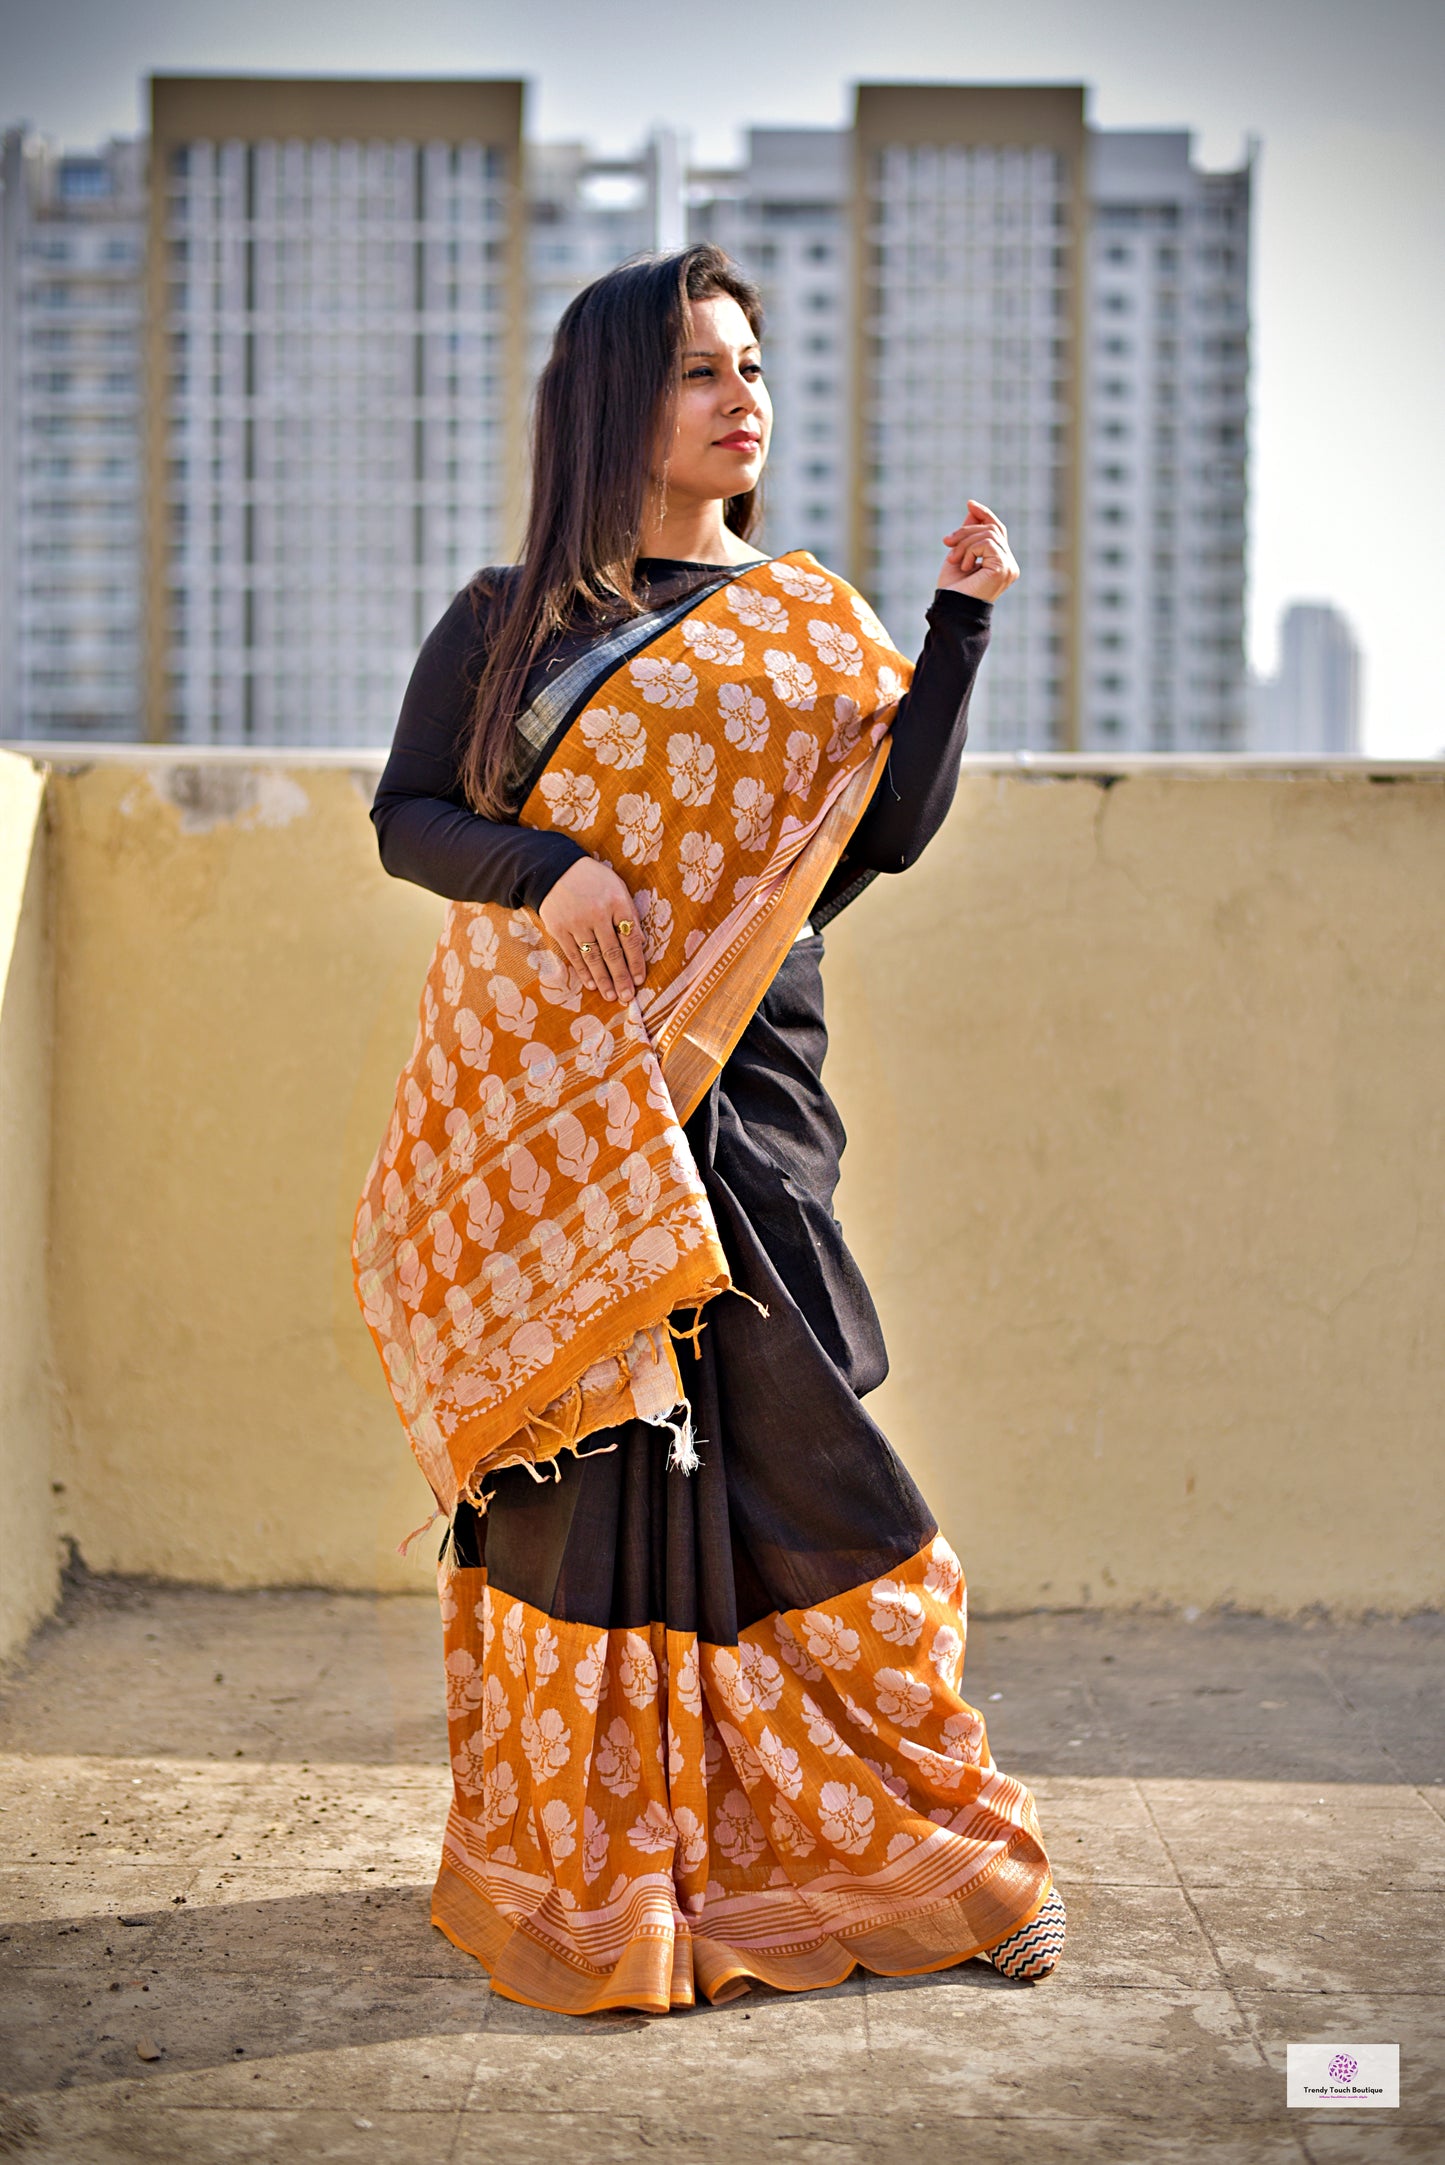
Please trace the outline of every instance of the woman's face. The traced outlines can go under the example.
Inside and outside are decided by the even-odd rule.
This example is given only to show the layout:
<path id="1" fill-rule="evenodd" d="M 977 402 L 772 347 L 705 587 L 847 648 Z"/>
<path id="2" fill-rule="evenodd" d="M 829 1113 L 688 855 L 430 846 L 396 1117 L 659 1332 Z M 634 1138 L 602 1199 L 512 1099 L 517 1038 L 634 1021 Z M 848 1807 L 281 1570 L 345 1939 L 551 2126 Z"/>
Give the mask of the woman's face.
<path id="1" fill-rule="evenodd" d="M 683 500 L 716 501 L 745 493 L 755 487 L 765 463 L 772 422 L 771 402 L 763 379 L 758 344 L 742 308 L 731 296 L 715 296 L 692 303 L 665 477 L 669 509 L 681 509 Z"/>

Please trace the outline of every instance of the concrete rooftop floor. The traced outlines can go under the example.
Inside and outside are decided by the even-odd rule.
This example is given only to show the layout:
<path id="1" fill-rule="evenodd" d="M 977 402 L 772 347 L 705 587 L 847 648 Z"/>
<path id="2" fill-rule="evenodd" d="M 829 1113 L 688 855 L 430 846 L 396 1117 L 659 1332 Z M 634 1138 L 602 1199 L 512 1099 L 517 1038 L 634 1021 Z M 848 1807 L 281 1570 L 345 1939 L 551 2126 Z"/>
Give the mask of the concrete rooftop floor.
<path id="1" fill-rule="evenodd" d="M 1445 2157 L 1445 1727 L 1440 1718 L 1442 1619 L 1340 1625 L 1062 1615 L 974 1621 L 965 1687 L 987 1709 L 998 1759 L 1035 1785 L 1072 1926 L 1062 1970 L 1039 1988 L 1007 1984 L 982 1965 L 894 1983 L 858 1975 L 831 1992 L 794 1998 L 760 1990 L 739 2004 L 656 2020 L 622 2014 L 571 2022 L 491 1998 L 481 1971 L 428 1926 L 427 1899 L 447 1794 L 436 1613 L 430 1600 L 298 1593 L 241 1595 L 83 1582 L 0 1690 L 0 2155 L 39 2165 L 268 2159 L 574 2165 L 638 2157 L 858 2165 L 987 2155 L 991 2165 L 1196 2165 L 1383 2165 Z M 1400 2042 L 1403 2098 L 1399 2112 L 1286 2111 L 1286 2041 Z"/>

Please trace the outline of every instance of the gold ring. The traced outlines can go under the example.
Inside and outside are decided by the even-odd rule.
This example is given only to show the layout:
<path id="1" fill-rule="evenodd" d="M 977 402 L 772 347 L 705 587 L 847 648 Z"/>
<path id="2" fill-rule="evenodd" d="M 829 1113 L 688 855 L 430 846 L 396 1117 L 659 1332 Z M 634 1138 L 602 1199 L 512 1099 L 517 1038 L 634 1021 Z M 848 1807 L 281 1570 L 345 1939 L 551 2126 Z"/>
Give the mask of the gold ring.
<path id="1" fill-rule="evenodd" d="M 616 929 L 621 936 L 625 938 L 632 935 L 634 928 L 632 920 L 622 920 L 617 922 Z"/>
<path id="2" fill-rule="evenodd" d="M 591 943 L 582 941 L 579 945 L 579 952 L 584 956 L 590 954 L 592 947 Z"/>

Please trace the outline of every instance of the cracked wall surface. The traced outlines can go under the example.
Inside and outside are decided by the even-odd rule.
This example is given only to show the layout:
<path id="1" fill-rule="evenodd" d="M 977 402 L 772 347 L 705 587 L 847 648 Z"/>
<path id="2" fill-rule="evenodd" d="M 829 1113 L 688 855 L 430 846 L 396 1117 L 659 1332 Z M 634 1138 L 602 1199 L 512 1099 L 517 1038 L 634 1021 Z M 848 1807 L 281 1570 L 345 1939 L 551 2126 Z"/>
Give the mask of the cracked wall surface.
<path id="1" fill-rule="evenodd" d="M 1445 1236 L 1445 778 L 1424 774 L 1383 786 L 1363 770 L 1263 774 L 1222 766 L 1217 774 L 965 773 L 954 815 L 915 872 L 876 884 L 827 932 L 831 1083 L 850 1133 L 839 1213 L 880 1302 L 894 1370 L 874 1405 L 965 1559 L 976 1601 L 991 1608 L 1126 1604 L 1404 1610 L 1441 1601 L 1440 1405 L 1445 1336 L 1438 1293 Z M 91 1567 L 224 1585 L 415 1586 L 429 1566 L 393 1550 L 428 1507 L 350 1294 L 347 1242 L 352 1208 L 406 1055 L 441 904 L 382 875 L 356 779 L 337 765 L 155 774 L 141 754 L 50 776 L 56 907 L 55 1161 L 50 1312 L 63 1390 L 56 1509 Z"/>

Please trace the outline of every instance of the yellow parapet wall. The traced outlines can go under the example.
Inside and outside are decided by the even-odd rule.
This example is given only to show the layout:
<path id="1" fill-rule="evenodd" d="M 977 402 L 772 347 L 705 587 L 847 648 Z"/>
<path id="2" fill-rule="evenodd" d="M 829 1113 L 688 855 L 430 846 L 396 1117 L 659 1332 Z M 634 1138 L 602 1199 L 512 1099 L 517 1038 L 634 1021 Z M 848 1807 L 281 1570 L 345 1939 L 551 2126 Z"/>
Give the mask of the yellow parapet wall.
<path id="1" fill-rule="evenodd" d="M 829 933 L 830 1077 L 851 1134 L 840 1213 L 880 1301 L 895 1370 L 875 1405 L 963 1554 L 981 1606 L 1177 1604 L 1405 1610 L 1442 1599 L 1441 1406 L 1445 1399 L 1445 776 L 1221 769 L 1215 773 L 1084 774 L 970 769 L 948 827 L 912 875 L 878 882 Z M 351 1211 L 405 1054 L 441 904 L 381 874 L 364 810 L 371 777 L 291 758 L 269 766 L 143 754 L 53 774 L 49 794 L 56 933 L 50 1327 L 63 1397 L 53 1450 L 59 1521 L 91 1567 L 221 1584 L 395 1587 L 424 1581 L 435 1537 L 403 1564 L 393 1546 L 429 1509 L 350 1293 L 347 1245 Z"/>
<path id="2" fill-rule="evenodd" d="M 0 1660 L 14 1650 L 53 1606 L 58 1586 L 59 1547 L 52 1488 L 56 1409 L 46 1310 L 46 1251 L 49 1208 L 52 966 L 43 777 L 28 760 L 0 751 L 0 1195 L 4 1226 L 0 1234 Z"/>

